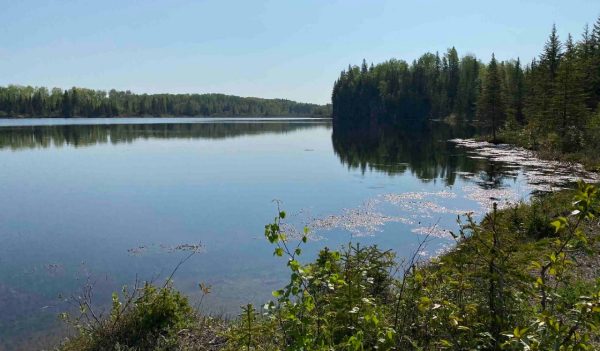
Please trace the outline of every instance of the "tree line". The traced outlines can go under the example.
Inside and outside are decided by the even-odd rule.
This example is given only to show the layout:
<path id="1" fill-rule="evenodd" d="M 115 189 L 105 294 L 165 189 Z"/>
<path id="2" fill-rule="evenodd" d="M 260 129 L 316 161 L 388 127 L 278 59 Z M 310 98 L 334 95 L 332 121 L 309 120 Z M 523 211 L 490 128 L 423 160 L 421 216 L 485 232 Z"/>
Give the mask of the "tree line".
<path id="1" fill-rule="evenodd" d="M 220 94 L 135 94 L 129 91 L 110 90 L 109 92 L 76 87 L 66 90 L 58 88 L 49 89 L 44 87 L 9 85 L 0 88 L 0 117 L 97 117 L 140 116 L 265 116 L 330 116 L 330 107 L 307 103 L 303 103 L 282 99 L 265 99 L 250 97 L 242 97 Z"/>
<path id="2" fill-rule="evenodd" d="M 473 55 L 459 56 L 454 46 L 444 54 L 427 53 L 411 63 L 401 60 L 392 59 L 382 63 L 368 66 L 364 59 L 361 66 L 350 66 L 340 74 L 334 85 L 332 95 L 332 113 L 335 125 L 348 125 L 360 122 L 397 122 L 409 120 L 446 119 L 468 122 L 479 127 L 481 132 L 490 135 L 494 141 L 519 141 L 529 147 L 540 148 L 547 146 L 565 152 L 572 152 L 582 148 L 596 148 L 600 146 L 600 114 L 598 106 L 600 99 L 600 17 L 591 29 L 586 25 L 580 39 L 576 41 L 570 34 L 561 42 L 554 25 L 540 55 L 525 65 L 519 60 L 498 61 L 492 53 L 491 62 L 486 64 Z"/>

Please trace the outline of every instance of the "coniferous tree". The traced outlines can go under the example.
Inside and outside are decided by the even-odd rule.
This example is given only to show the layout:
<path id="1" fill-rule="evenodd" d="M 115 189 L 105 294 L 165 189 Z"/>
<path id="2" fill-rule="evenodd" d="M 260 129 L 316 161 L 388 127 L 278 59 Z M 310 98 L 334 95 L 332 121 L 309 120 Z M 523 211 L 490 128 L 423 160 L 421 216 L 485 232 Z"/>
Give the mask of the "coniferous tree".
<path id="1" fill-rule="evenodd" d="M 576 48 L 571 36 L 569 35 L 565 44 L 565 50 L 560 63 L 557 74 L 557 87 L 555 99 L 555 109 L 558 113 L 558 123 L 557 127 L 563 141 L 563 148 L 570 149 L 580 146 L 581 142 L 579 140 L 585 123 L 587 113 L 585 101 L 586 101 L 585 93 L 582 84 L 584 76 L 581 67 L 581 62 L 577 54 Z"/>
<path id="2" fill-rule="evenodd" d="M 544 47 L 544 51 L 540 56 L 539 61 L 534 60 L 531 64 L 530 71 L 525 83 L 529 86 L 527 97 L 525 100 L 525 111 L 528 116 L 530 129 L 537 135 L 545 134 L 557 130 L 559 116 L 554 103 L 557 86 L 556 78 L 561 56 L 561 44 L 556 31 L 556 26 L 553 26 L 551 33 Z"/>
<path id="3" fill-rule="evenodd" d="M 486 76 L 483 85 L 483 89 L 479 99 L 477 112 L 482 126 L 491 129 L 493 141 L 497 143 L 497 132 L 505 118 L 504 104 L 503 102 L 502 95 L 501 80 L 497 62 L 493 53 L 492 58 L 486 70 Z"/>
<path id="4" fill-rule="evenodd" d="M 505 140 L 536 148 L 542 146 L 551 150 L 571 152 L 597 144 L 596 139 L 600 139 L 600 105 L 600 17 L 591 30 L 586 27 L 580 40 L 576 44 L 570 36 L 562 46 L 554 25 L 541 54 L 528 64 L 522 65 L 520 60 L 497 62 L 494 57 L 488 66 L 469 55 L 459 59 L 453 47 L 443 55 L 427 53 L 409 65 L 403 61 L 393 59 L 371 67 L 365 72 L 366 61 L 361 67 L 352 66 L 342 73 L 334 86 L 332 97 L 334 124 L 367 121 L 381 123 L 444 118 L 454 114 L 466 122 L 471 122 L 474 116 L 478 116 L 480 126 L 497 140 L 500 132 Z"/>
<path id="5" fill-rule="evenodd" d="M 234 114 L 238 116 L 263 116 L 267 115 L 278 116 L 305 116 L 318 115 L 329 116 L 328 106 L 298 103 L 289 100 L 275 99 L 246 98 L 217 94 L 172 94 L 136 95 L 128 91 L 120 92 L 113 89 L 109 92 L 80 88 L 73 88 L 66 90 L 53 88 L 49 94 L 48 88 L 10 85 L 6 87 L 0 86 L 0 116 L 17 117 L 93 117 L 132 116 L 163 116 L 167 115 L 176 116 L 186 115 L 193 116 L 207 116 L 216 115 L 223 116 Z"/>
<path id="6" fill-rule="evenodd" d="M 62 102 L 62 110 L 63 116 L 67 117 L 71 117 L 73 116 L 72 111 L 71 99 L 67 90 L 65 90 L 63 95 Z"/>
<path id="7" fill-rule="evenodd" d="M 457 51 L 453 46 L 452 48 L 448 50 L 447 57 L 448 65 L 446 82 L 447 82 L 446 92 L 447 94 L 448 112 L 456 112 L 456 103 L 460 76 L 459 69 L 460 62 Z"/>
<path id="8" fill-rule="evenodd" d="M 479 93 L 479 89 L 480 81 L 479 77 L 480 65 L 479 61 L 473 56 L 467 55 L 461 59 L 460 64 L 458 89 L 456 105 L 456 110 L 459 116 L 469 121 L 474 119 L 476 111 L 476 105 Z"/>
<path id="9" fill-rule="evenodd" d="M 510 111 L 516 121 L 521 124 L 524 122 L 523 108 L 524 102 L 524 73 L 521 67 L 520 59 L 518 57 L 517 60 L 512 71 L 511 77 L 510 96 Z"/>
<path id="10" fill-rule="evenodd" d="M 591 33 L 587 24 L 586 24 L 581 37 L 581 41 L 576 44 L 579 59 L 582 69 L 582 84 L 585 90 L 586 98 L 586 104 L 589 109 L 593 109 L 596 107 L 597 103 L 594 92 L 596 82 L 598 78 L 594 68 L 594 63 L 595 59 L 594 55 L 595 51 L 595 45 L 592 33 Z"/>
<path id="11" fill-rule="evenodd" d="M 595 109 L 600 102 L 600 16 L 599 16 L 593 27 L 590 40 L 590 52 L 591 50 L 589 66 L 590 76 L 589 99 L 588 106 Z"/>

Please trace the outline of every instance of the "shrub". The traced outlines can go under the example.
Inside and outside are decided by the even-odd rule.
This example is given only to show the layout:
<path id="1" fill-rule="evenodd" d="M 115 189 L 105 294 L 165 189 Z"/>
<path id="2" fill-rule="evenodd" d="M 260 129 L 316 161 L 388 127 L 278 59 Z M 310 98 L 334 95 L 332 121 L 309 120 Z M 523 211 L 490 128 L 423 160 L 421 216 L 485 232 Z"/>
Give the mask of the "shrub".
<path id="1" fill-rule="evenodd" d="M 61 349 L 66 350 L 112 350 L 116 349 L 129 350 L 163 350 L 174 349 L 176 345 L 176 334 L 181 330 L 192 326 L 195 319 L 194 313 L 188 302 L 187 298 L 176 291 L 169 285 L 159 288 L 146 283 L 142 288 L 134 290 L 132 294 L 128 294 L 124 289 L 124 302 L 121 302 L 117 294 L 113 294 L 112 309 L 109 317 L 105 319 L 93 318 L 87 318 L 92 312 L 86 302 L 82 304 L 82 315 L 75 319 L 65 316 L 79 331 L 79 335 L 75 338 L 66 342 Z"/>

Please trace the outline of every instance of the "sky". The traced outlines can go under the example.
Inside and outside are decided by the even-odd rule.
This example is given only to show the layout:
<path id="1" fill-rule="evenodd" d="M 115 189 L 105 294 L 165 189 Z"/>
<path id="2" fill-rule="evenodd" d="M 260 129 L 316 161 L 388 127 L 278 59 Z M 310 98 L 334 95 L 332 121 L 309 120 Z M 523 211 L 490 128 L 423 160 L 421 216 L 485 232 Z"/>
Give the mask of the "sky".
<path id="1" fill-rule="evenodd" d="M 526 1 L 522 0 L 480 1 L 302 0 L 277 1 L 225 0 L 210 1 L 192 0 L 114 0 L 92 1 L 58 0 L 0 0 L 0 85 L 14 84 L 68 88 L 73 86 L 100 89 L 130 90 L 137 93 L 218 93 L 269 98 L 281 98 L 322 104 L 330 102 L 332 84 L 347 64 L 360 64 L 363 58 L 374 63 L 393 58 L 411 61 L 426 52 L 442 52 L 454 45 L 461 56 L 470 53 L 488 62 L 493 51 L 498 59 L 520 58 L 528 62 L 540 52 L 553 24 L 557 25 L 559 35 L 564 39 L 568 32 L 579 38 L 585 23 L 593 24 L 600 14 L 600 3 L 596 0 Z"/>

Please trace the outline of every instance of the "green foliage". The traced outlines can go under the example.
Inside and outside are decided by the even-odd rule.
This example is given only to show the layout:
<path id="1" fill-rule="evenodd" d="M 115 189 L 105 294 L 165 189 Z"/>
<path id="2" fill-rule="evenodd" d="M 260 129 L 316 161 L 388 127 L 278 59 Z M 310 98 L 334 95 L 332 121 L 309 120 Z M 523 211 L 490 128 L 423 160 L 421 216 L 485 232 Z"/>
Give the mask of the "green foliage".
<path id="1" fill-rule="evenodd" d="M 491 129 L 493 137 L 493 142 L 497 141 L 496 135 L 497 131 L 504 121 L 505 117 L 505 110 L 503 98 L 502 85 L 498 68 L 497 62 L 493 54 L 491 61 L 487 68 L 485 83 L 478 102 L 478 115 L 480 119 L 480 123 L 484 124 L 487 128 Z"/>
<path id="2" fill-rule="evenodd" d="M 175 337 L 179 331 L 192 326 L 195 321 L 195 315 L 186 297 L 168 286 L 160 288 L 147 284 L 138 291 L 134 290 L 131 294 L 124 288 L 123 293 L 123 301 L 115 292 L 112 297 L 112 307 L 110 315 L 104 319 L 94 314 L 90 305 L 86 303 L 82 304 L 81 313 L 77 318 L 64 314 L 63 317 L 79 330 L 79 336 L 68 341 L 62 346 L 62 350 L 111 350 L 115 349 L 146 350 L 164 350 L 175 349 L 177 344 Z"/>
<path id="3" fill-rule="evenodd" d="M 461 221 L 461 231 L 455 235 L 457 242 L 454 250 L 430 261 L 418 261 L 419 251 L 404 263 L 398 263 L 392 252 L 352 243 L 338 251 L 323 249 L 313 263 L 303 265 L 298 262 L 299 249 L 306 240 L 308 232 L 294 245 L 282 230 L 285 213 L 281 212 L 265 229 L 265 238 L 275 246 L 274 255 L 286 258 L 290 273 L 290 283 L 281 289 L 273 292 L 275 300 L 265 304 L 262 316 L 250 305 L 245 307 L 240 319 L 227 333 L 229 340 L 228 349 L 267 350 L 476 350 L 591 350 L 599 345 L 598 330 L 600 326 L 600 286 L 579 276 L 574 261 L 596 254 L 595 235 L 590 235 L 588 223 L 595 220 L 600 208 L 600 197 L 594 186 L 581 184 L 571 202 L 571 195 L 560 194 L 538 199 L 531 205 L 521 204 L 503 211 L 494 210 L 478 225 L 470 216 Z M 400 271 L 402 275 L 395 277 L 393 273 Z"/>
<path id="4" fill-rule="evenodd" d="M 539 58 L 522 68 L 520 59 L 497 62 L 495 58 L 487 65 L 470 55 L 459 59 L 455 49 L 449 49 L 445 55 L 427 53 L 410 64 L 401 60 L 392 59 L 367 69 L 351 66 L 342 72 L 334 84 L 332 94 L 332 114 L 335 127 L 369 128 L 383 124 L 394 125 L 400 122 L 440 119 L 463 121 L 479 126 L 481 135 L 491 134 L 492 140 L 509 142 L 542 151 L 549 159 L 561 154 L 567 154 L 573 159 L 586 161 L 594 167 L 600 166 L 598 151 L 599 130 L 596 119 L 600 97 L 600 17 L 591 33 L 586 29 L 580 41 L 574 41 L 570 35 L 561 43 L 554 26 Z"/>
<path id="5" fill-rule="evenodd" d="M 259 322 L 263 327 L 256 327 L 256 322 L 251 305 L 245 308 L 241 319 L 230 333 L 232 342 L 231 349 L 260 349 L 283 348 L 289 350 L 328 350 L 332 348 L 361 350 L 386 347 L 393 344 L 395 333 L 382 319 L 390 312 L 389 303 L 393 301 L 393 280 L 389 271 L 394 265 L 394 256 L 390 251 L 383 252 L 376 247 L 361 248 L 359 244 L 350 245 L 342 251 L 332 251 L 326 248 L 322 250 L 314 263 L 306 265 L 299 264 L 298 257 L 301 253 L 300 245 L 307 242 L 307 229 L 297 245 L 292 246 L 286 235 L 281 229 L 281 222 L 285 217 L 285 212 L 280 212 L 278 217 L 265 228 L 265 238 L 275 246 L 274 255 L 286 257 L 290 273 L 290 283 L 283 288 L 273 292 L 274 300 L 264 306 L 265 313 Z M 257 331 L 271 330 L 270 346 L 266 347 L 264 342 L 254 342 L 262 336 Z"/>
<path id="6" fill-rule="evenodd" d="M 233 96 L 220 94 L 134 94 L 129 91 L 122 91 L 110 90 L 109 92 L 75 87 L 64 91 L 58 88 L 54 88 L 50 91 L 44 87 L 38 87 L 9 85 L 5 87 L 0 87 L 0 117 L 84 117 L 143 116 L 317 116 L 330 117 L 330 107 L 279 99 L 265 99 Z"/>
<path id="7" fill-rule="evenodd" d="M 477 95 L 479 63 L 473 57 L 465 58 L 462 66 L 455 48 L 451 48 L 443 57 L 429 53 L 422 56 L 410 65 L 406 61 L 392 59 L 366 70 L 353 66 L 342 72 L 339 78 L 334 84 L 332 96 L 332 104 L 334 123 L 347 123 L 365 121 L 397 122 L 409 120 L 423 120 L 429 117 L 442 118 L 458 112 L 472 119 Z"/>

